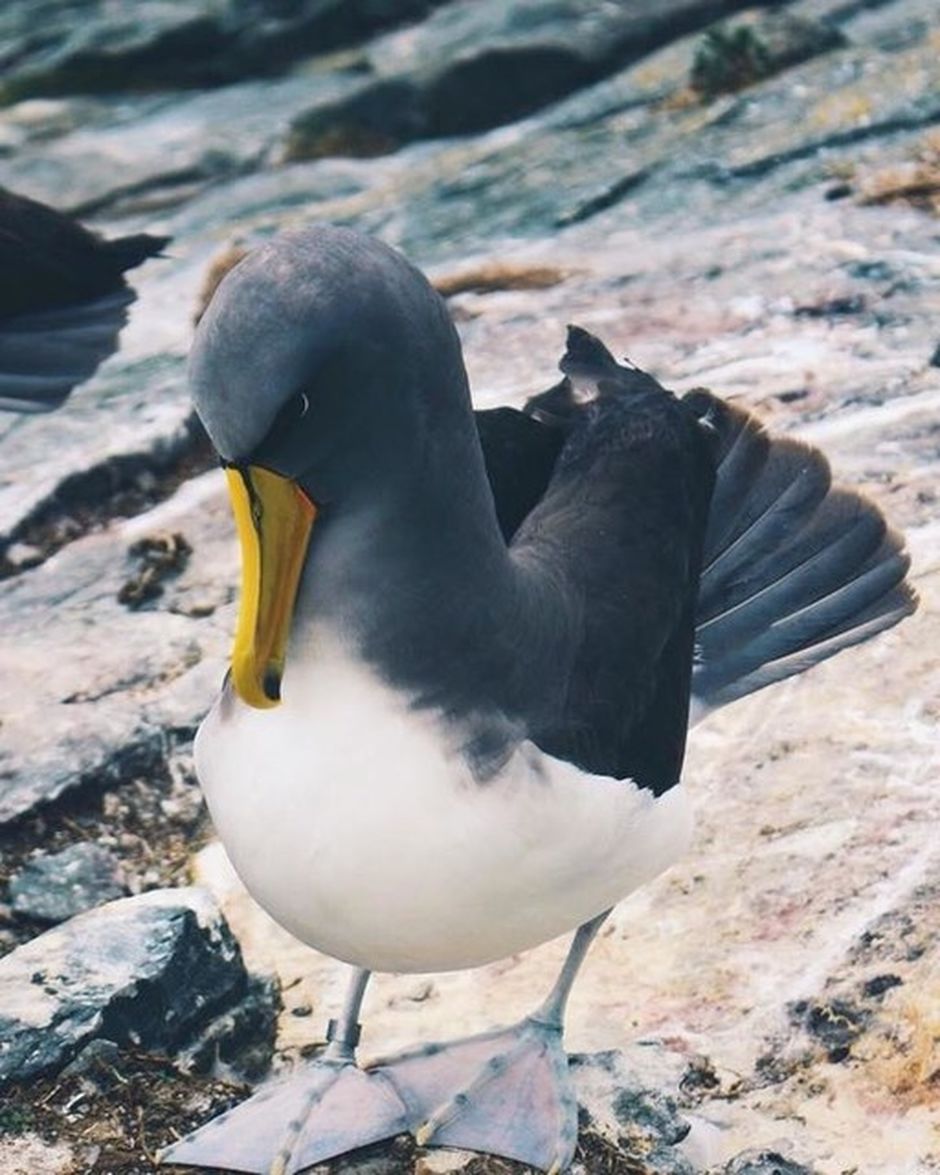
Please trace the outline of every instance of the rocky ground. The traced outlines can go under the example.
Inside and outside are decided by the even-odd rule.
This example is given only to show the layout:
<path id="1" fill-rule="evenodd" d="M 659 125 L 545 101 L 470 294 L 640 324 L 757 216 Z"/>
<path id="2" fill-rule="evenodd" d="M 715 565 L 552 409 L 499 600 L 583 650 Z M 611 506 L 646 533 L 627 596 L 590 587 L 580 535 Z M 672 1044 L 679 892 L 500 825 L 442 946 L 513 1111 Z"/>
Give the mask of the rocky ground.
<path id="1" fill-rule="evenodd" d="M 183 363 L 210 266 L 285 226 L 323 219 L 376 232 L 428 269 L 451 303 L 479 405 L 511 403 L 553 381 L 567 321 L 579 322 L 678 391 L 704 383 L 827 449 L 840 480 L 865 488 L 908 535 L 922 610 L 894 632 L 716 715 L 694 733 L 686 774 L 700 813 L 696 843 L 685 862 L 620 906 L 595 948 L 573 997 L 570 1033 L 584 1113 L 578 1170 L 589 1173 L 920 1175 L 940 1170 L 940 792 L 937 788 L 940 369 L 940 25 L 933 0 L 808 0 L 747 8 L 730 0 L 613 3 L 471 0 L 273 3 L 197 0 L 171 5 L 9 0 L 0 14 L 0 183 L 81 214 L 103 232 L 166 231 L 174 244 L 134 277 L 140 295 L 118 354 L 55 415 L 0 420 L 0 1170 L 13 1173 L 152 1172 L 158 1147 L 240 1097 L 270 1063 L 280 1069 L 316 1047 L 342 993 L 342 968 L 291 941 L 249 901 L 214 842 L 192 774 L 189 743 L 221 677 L 233 622 L 237 557 L 222 482 L 189 409 Z M 476 1029 L 523 1014 L 549 983 L 563 943 L 485 969 L 447 976 L 378 978 L 367 1002 L 366 1053 Z M 402 1141 L 331 1169 L 349 1173 L 510 1172 L 512 1164 L 421 1151 Z"/>

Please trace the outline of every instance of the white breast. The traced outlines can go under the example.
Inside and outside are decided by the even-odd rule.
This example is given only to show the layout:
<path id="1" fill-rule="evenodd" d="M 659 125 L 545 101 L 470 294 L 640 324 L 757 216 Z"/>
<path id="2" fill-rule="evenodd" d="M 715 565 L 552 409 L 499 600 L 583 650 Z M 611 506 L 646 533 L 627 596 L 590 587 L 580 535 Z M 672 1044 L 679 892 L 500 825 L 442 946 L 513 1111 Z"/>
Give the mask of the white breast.
<path id="1" fill-rule="evenodd" d="M 602 911 L 667 867 L 686 849 L 692 824 L 681 786 L 658 799 L 630 783 L 584 773 L 523 743 L 499 776 L 479 784 L 449 742 L 443 723 L 430 713 L 411 711 L 405 701 L 321 628 L 305 646 L 306 658 L 289 660 L 279 708 L 253 711 L 230 696 L 220 700 L 201 726 L 196 745 L 197 770 L 217 829 L 239 874 L 259 904 L 299 939 L 340 959 L 379 971 L 436 971 L 480 965 L 557 936 Z"/>

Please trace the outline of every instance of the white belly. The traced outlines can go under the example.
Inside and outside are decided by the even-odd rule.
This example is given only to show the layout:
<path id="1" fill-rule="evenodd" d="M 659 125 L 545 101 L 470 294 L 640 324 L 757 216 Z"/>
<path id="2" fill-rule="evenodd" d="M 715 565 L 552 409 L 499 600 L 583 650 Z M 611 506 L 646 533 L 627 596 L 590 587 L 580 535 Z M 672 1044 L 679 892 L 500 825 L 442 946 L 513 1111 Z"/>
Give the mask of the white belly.
<path id="1" fill-rule="evenodd" d="M 692 822 L 681 786 L 658 799 L 628 782 L 588 775 L 524 743 L 497 778 L 479 784 L 448 743 L 443 726 L 432 714 L 409 711 L 405 700 L 344 652 L 337 641 L 320 629 L 314 636 L 316 657 L 288 664 L 279 708 L 254 711 L 231 697 L 219 701 L 203 723 L 195 742 L 197 771 L 221 839 L 249 891 L 276 920 L 304 942 L 338 958 L 377 971 L 436 971 L 480 965 L 558 936 L 605 909 L 667 867 L 686 849 Z"/>

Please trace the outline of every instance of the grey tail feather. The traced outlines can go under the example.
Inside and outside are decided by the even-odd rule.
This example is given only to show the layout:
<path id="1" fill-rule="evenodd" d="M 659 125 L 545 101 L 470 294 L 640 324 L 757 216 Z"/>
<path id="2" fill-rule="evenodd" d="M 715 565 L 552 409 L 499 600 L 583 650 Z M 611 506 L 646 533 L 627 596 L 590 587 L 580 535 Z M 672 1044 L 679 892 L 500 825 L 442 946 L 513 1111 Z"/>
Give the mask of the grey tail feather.
<path id="1" fill-rule="evenodd" d="M 877 507 L 856 492 L 832 487 L 828 462 L 818 450 L 790 438 L 771 438 L 753 416 L 699 390 L 684 398 L 718 435 L 718 469 L 705 543 L 696 617 L 696 657 L 692 687 L 700 710 L 707 711 L 804 670 L 898 622 L 916 608 L 916 595 L 905 579 L 910 562 L 900 535 L 889 528 Z"/>
<path id="2" fill-rule="evenodd" d="M 17 316 L 0 323 L 0 409 L 32 413 L 50 411 L 59 406 L 76 386 L 88 379 L 116 348 L 119 333 L 127 318 L 127 307 L 134 299 L 134 293 L 126 287 L 90 302 Z"/>

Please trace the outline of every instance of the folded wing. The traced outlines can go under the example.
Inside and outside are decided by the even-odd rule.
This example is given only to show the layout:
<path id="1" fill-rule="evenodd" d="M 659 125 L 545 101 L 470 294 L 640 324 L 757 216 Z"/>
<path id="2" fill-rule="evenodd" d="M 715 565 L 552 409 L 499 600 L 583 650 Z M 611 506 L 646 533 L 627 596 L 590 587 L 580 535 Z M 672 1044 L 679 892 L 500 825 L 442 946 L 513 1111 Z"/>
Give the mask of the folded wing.
<path id="1" fill-rule="evenodd" d="M 718 467 L 709 510 L 694 616 L 694 651 L 691 686 L 694 718 L 804 670 L 890 627 L 916 609 L 916 595 L 906 578 L 910 563 L 901 534 L 889 527 L 877 506 L 855 491 L 832 485 L 829 463 L 819 450 L 791 437 L 773 437 L 754 415 L 701 389 L 684 396 L 680 404 L 711 436 Z M 560 452 L 590 404 L 600 399 L 639 396 L 657 384 L 646 373 L 618 364 L 598 339 L 573 326 L 561 365 L 564 379 L 528 401 L 521 413 L 507 408 L 476 415 L 500 522 L 508 542 L 546 493 Z M 663 758 L 662 748 L 673 748 L 651 771 L 664 779 L 675 763 L 677 716 L 685 716 L 680 660 L 690 656 L 681 621 L 651 673 L 655 683 L 651 705 L 631 737 L 630 759 Z"/>

